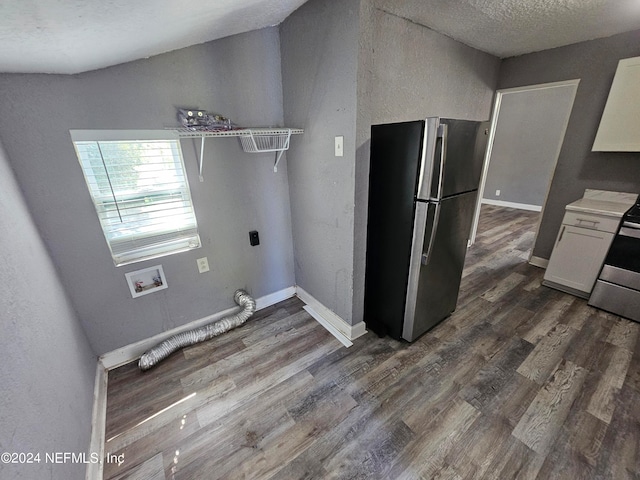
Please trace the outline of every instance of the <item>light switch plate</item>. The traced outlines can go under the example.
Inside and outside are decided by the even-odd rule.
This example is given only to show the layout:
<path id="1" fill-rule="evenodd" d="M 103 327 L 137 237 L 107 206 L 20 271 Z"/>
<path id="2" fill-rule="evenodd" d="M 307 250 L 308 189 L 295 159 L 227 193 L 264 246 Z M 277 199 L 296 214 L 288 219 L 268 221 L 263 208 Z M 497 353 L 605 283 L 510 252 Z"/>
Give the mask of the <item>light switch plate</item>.
<path id="1" fill-rule="evenodd" d="M 199 273 L 204 273 L 209 271 L 208 257 L 203 257 L 198 259 L 197 258 L 197 262 Z"/>
<path id="2" fill-rule="evenodd" d="M 336 136 L 335 139 L 335 156 L 338 157 L 343 157 L 343 147 L 344 137 L 342 136 Z"/>

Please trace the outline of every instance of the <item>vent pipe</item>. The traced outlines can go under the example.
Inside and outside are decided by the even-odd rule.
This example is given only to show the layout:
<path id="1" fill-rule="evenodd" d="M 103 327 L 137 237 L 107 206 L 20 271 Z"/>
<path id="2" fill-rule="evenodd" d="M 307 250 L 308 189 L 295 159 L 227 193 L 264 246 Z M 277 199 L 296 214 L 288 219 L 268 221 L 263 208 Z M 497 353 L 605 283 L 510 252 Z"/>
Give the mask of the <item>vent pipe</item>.
<path id="1" fill-rule="evenodd" d="M 139 361 L 139 368 L 142 370 L 148 370 L 177 350 L 198 343 L 205 341 L 222 334 L 245 323 L 252 315 L 256 309 L 256 302 L 245 290 L 239 289 L 234 293 L 234 301 L 243 308 L 240 312 L 226 317 L 210 324 L 191 330 L 174 335 L 143 354 Z"/>

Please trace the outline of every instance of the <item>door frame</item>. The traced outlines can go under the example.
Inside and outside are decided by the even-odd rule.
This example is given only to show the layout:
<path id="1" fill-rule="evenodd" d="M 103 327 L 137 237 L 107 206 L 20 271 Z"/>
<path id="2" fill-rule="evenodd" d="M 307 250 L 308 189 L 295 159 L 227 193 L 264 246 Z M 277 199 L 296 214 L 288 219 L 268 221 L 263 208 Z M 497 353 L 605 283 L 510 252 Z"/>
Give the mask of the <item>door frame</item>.
<path id="1" fill-rule="evenodd" d="M 580 79 L 574 79 L 563 81 L 555 82 L 502 89 L 496 91 L 491 121 L 487 148 L 485 154 L 474 215 L 469 243 L 469 245 L 475 244 L 481 208 L 493 146 L 495 139 L 495 133 L 499 117 L 502 99 L 504 95 L 554 88 L 571 86 L 575 86 L 571 107 L 562 128 L 562 137 L 563 141 L 560 142 L 553 162 L 552 170 L 552 174 L 548 183 L 540 217 L 538 221 L 534 238 L 534 245 L 538 235 L 541 222 L 547 202 L 551 186 L 555 173 L 559 156 L 561 150 L 573 107 Z M 533 254 L 533 247 L 528 260 L 531 261 Z"/>

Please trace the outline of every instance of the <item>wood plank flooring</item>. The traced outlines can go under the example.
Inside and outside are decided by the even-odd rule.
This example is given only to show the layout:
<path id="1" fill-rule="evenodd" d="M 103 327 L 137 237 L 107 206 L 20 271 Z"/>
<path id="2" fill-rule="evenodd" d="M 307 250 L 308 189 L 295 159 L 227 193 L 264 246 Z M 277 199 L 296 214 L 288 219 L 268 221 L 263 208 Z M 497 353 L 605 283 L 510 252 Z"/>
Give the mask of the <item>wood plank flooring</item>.
<path id="1" fill-rule="evenodd" d="M 640 325 L 589 307 L 584 300 L 541 286 L 543 271 L 527 263 L 539 214 L 484 205 L 477 242 L 468 252 L 457 309 L 451 317 L 411 344 L 367 334 L 347 350 L 302 309 L 303 304 L 294 298 L 260 311 L 244 326 L 212 340 L 179 351 L 150 371 L 140 372 L 134 362 L 109 372 L 105 452 L 124 456 L 123 464 L 105 463 L 104 479 L 184 480 L 189 479 L 485 479 L 640 479 Z"/>

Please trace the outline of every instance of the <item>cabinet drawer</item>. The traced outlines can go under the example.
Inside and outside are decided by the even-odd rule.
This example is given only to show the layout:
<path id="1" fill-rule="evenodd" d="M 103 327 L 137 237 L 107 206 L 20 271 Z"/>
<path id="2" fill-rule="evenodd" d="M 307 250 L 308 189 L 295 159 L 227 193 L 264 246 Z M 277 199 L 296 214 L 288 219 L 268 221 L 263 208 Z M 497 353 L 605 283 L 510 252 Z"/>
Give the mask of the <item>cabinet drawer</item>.
<path id="1" fill-rule="evenodd" d="M 562 224 L 566 225 L 613 233 L 616 232 L 620 222 L 620 218 L 611 217 L 571 211 L 566 211 Z"/>

